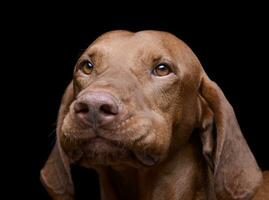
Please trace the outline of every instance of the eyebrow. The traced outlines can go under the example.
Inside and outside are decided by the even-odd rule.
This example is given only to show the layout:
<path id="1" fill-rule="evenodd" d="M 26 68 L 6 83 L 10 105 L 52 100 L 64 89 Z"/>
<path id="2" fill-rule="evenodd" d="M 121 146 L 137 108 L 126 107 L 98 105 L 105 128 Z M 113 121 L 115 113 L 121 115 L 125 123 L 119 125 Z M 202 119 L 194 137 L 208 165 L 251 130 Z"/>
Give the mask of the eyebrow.
<path id="1" fill-rule="evenodd" d="M 166 63 L 170 65 L 174 65 L 172 60 L 170 56 L 164 55 L 158 55 L 156 56 L 152 56 L 151 62 L 154 66 L 155 63 L 155 65 L 164 62 L 162 63 Z"/>
<path id="2" fill-rule="evenodd" d="M 91 50 L 87 51 L 89 52 L 84 52 L 80 58 L 80 60 L 89 60 L 93 62 L 94 63 L 96 63 L 98 59 L 104 55 L 99 51 L 98 51 L 95 49 Z"/>

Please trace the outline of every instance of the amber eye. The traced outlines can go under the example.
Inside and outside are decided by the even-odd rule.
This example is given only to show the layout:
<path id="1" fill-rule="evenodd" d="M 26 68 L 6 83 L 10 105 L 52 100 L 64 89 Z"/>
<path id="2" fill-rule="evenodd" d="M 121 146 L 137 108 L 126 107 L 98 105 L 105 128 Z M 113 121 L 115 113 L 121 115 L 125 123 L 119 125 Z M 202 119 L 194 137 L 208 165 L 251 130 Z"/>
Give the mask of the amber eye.
<path id="1" fill-rule="evenodd" d="M 153 73 L 155 76 L 165 76 L 171 73 L 172 72 L 168 65 L 164 64 L 160 64 L 158 65 L 154 68 Z"/>
<path id="2" fill-rule="evenodd" d="M 90 62 L 89 61 L 85 62 L 82 66 L 81 69 L 84 74 L 90 74 L 93 70 L 93 64 Z"/>

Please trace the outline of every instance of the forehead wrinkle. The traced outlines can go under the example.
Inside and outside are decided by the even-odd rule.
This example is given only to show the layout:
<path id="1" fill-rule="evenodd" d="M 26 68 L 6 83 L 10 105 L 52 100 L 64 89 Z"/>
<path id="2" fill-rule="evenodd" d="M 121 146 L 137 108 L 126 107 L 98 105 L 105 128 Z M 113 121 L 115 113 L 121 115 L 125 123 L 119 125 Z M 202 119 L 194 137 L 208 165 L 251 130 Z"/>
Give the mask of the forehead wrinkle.
<path id="1" fill-rule="evenodd" d="M 149 66 L 151 67 L 152 65 L 165 60 L 172 60 L 171 57 L 170 53 L 164 48 L 158 48 L 158 50 L 154 49 L 155 50 L 148 49 L 150 50 L 146 49 L 147 50 L 143 49 L 138 55 L 139 60 L 140 59 L 143 64 L 144 65 Z"/>

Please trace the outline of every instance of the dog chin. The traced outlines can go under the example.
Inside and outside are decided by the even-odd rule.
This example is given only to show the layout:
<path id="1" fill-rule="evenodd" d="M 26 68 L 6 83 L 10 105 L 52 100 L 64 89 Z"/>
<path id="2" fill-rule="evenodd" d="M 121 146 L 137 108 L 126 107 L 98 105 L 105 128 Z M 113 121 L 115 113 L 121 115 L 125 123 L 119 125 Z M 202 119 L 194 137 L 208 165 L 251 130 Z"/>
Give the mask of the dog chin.
<path id="1" fill-rule="evenodd" d="M 82 155 L 78 162 L 80 164 L 87 167 L 90 167 L 94 165 L 109 165 L 123 163 L 128 162 L 131 158 L 131 153 L 128 149 L 115 144 L 112 142 L 108 140 L 101 138 L 96 137 L 84 143 L 80 144 L 79 148 L 82 153 Z"/>
<path id="2" fill-rule="evenodd" d="M 89 153 L 96 154 L 114 154 L 115 152 L 124 151 L 126 150 L 122 147 L 117 146 L 117 145 L 106 139 L 98 137 L 95 138 L 93 138 L 88 141 L 85 142 L 81 144 L 81 149 L 85 154 Z"/>
<path id="3" fill-rule="evenodd" d="M 87 142 L 80 144 L 80 155 L 78 159 L 77 159 L 69 153 L 69 157 L 77 163 L 84 167 L 91 168 L 95 166 L 101 166 L 99 165 L 106 166 L 108 165 L 113 166 L 131 166 L 137 168 L 146 167 L 150 167 L 158 163 L 158 156 L 154 156 L 150 154 L 146 154 L 141 152 L 136 151 L 132 151 L 126 148 L 119 146 L 108 140 L 101 138 L 94 138 Z"/>

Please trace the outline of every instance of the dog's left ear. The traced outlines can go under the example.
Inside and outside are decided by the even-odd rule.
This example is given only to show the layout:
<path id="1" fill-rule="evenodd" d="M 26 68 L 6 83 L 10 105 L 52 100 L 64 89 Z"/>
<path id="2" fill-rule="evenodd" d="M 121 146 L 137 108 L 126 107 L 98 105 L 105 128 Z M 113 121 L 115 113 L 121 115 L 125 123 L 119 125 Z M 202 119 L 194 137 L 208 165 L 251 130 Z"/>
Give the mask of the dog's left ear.
<path id="1" fill-rule="evenodd" d="M 57 130 L 57 139 L 53 149 L 47 161 L 41 171 L 40 175 L 41 181 L 45 187 L 52 198 L 56 200 L 70 200 L 74 199 L 74 189 L 71 175 L 70 170 L 70 164 L 68 159 L 66 155 L 62 149 L 58 138 L 61 132 L 61 127 L 65 116 L 69 109 L 69 107 L 74 98 L 73 91 L 73 83 L 71 82 L 67 88 L 62 99 L 61 104 L 58 115 Z"/>
<path id="2" fill-rule="evenodd" d="M 234 113 L 233 109 L 216 83 L 210 80 L 206 74 L 204 74 L 201 81 L 200 90 L 200 105 L 202 111 L 201 124 L 201 137 L 203 148 L 203 153 L 208 163 L 211 167 L 213 176 L 214 184 L 213 189 L 217 199 L 224 200 L 231 199 L 251 199 L 255 193 L 262 180 L 262 174 L 242 134 Z"/>

